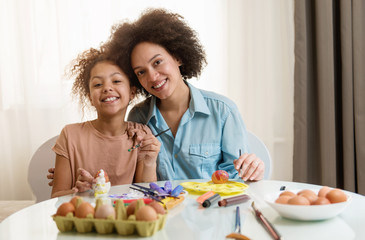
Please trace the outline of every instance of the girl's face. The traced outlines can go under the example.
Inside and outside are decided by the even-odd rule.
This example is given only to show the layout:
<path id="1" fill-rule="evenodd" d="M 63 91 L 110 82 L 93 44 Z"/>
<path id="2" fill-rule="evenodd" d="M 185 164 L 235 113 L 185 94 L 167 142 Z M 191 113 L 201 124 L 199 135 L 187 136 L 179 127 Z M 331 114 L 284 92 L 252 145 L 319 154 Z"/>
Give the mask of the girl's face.
<path id="1" fill-rule="evenodd" d="M 128 78 L 120 68 L 116 65 L 109 61 L 103 61 L 98 63 L 92 68 L 90 76 L 89 84 L 90 92 L 89 96 L 91 103 L 96 109 L 98 116 L 112 116 L 116 114 L 125 114 L 130 100 L 134 98 L 134 93 L 130 86 L 130 82 Z"/>
<path id="2" fill-rule="evenodd" d="M 178 89 L 184 84 L 179 68 L 181 63 L 167 52 L 164 48 L 156 44 L 148 42 L 142 42 L 135 46 L 131 55 L 131 61 L 132 67 L 142 86 L 151 94 L 161 99 L 167 99 Z"/>

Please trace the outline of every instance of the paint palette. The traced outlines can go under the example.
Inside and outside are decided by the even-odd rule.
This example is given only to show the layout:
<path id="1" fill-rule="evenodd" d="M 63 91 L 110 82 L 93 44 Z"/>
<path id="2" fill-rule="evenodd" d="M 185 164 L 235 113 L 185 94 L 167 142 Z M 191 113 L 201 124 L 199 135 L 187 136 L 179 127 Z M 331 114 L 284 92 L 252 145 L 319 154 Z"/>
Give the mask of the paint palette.
<path id="1" fill-rule="evenodd" d="M 240 182 L 230 181 L 227 182 L 223 184 L 215 184 L 211 181 L 207 181 L 209 182 L 186 182 L 179 184 L 181 185 L 188 191 L 192 193 L 200 194 L 205 192 L 212 191 L 221 195 L 228 195 L 242 193 L 249 187 L 248 185 Z"/>

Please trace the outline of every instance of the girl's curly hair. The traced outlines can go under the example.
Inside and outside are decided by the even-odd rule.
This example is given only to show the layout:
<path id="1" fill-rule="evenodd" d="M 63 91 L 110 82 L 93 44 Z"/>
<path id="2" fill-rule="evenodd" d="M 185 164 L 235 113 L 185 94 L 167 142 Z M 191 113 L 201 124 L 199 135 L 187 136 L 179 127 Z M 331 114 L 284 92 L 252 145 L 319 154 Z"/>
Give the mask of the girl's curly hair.
<path id="1" fill-rule="evenodd" d="M 91 72 L 92 68 L 98 63 L 100 62 L 109 60 L 107 56 L 103 50 L 93 49 L 95 48 L 91 48 L 79 54 L 76 59 L 73 60 L 70 64 L 68 72 L 66 73 L 68 78 L 76 77 L 72 87 L 72 93 L 73 97 L 78 97 L 79 102 L 82 109 L 84 112 L 85 107 L 89 105 L 90 102 L 89 97 L 90 91 L 89 84 Z"/>
<path id="2" fill-rule="evenodd" d="M 180 71 L 182 76 L 185 80 L 194 77 L 198 77 L 206 63 L 206 59 L 205 52 L 197 36 L 197 33 L 184 21 L 183 17 L 178 14 L 169 12 L 164 9 L 148 9 L 134 22 L 126 22 L 114 25 L 112 29 L 112 34 L 108 41 L 104 46 L 110 57 L 117 63 L 130 79 L 137 88 L 137 92 L 147 97 L 149 94 L 141 85 L 131 66 L 131 54 L 135 46 L 142 42 L 149 42 L 157 44 L 165 48 L 172 56 L 181 61 Z"/>

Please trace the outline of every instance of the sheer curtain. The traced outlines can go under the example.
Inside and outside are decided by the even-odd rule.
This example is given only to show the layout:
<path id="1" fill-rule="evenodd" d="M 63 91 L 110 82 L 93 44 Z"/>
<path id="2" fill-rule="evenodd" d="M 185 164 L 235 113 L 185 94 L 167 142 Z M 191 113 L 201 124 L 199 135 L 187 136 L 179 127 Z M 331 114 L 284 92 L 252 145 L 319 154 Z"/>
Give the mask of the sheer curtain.
<path id="1" fill-rule="evenodd" d="M 82 116 L 77 103 L 71 99 L 70 92 L 72 81 L 63 76 L 65 68 L 76 55 L 87 48 L 96 47 L 108 38 L 112 25 L 123 19 L 135 19 L 146 7 L 163 7 L 181 14 L 198 33 L 207 53 L 208 65 L 200 79 L 191 82 L 198 87 L 217 92 L 227 96 L 234 100 L 238 105 L 248 129 L 256 133 L 267 144 L 275 162 L 273 178 L 291 180 L 292 153 L 293 35 L 293 2 L 288 0 L 275 1 L 269 0 L 252 1 L 230 0 L 188 1 L 170 0 L 103 1 L 77 0 L 39 0 L 35 1 L 17 0 L 0 0 L 0 169 L 0 200 L 25 199 L 33 198 L 27 182 L 27 168 L 32 155 L 43 142 L 59 133 L 65 124 L 83 121 L 94 117 L 93 114 Z"/>

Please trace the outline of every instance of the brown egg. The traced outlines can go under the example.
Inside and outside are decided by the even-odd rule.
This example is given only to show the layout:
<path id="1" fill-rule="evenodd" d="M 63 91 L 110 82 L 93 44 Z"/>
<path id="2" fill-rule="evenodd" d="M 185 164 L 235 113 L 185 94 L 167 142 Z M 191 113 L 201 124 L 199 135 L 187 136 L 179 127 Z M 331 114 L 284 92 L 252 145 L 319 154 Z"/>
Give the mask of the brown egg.
<path id="1" fill-rule="evenodd" d="M 318 195 L 320 197 L 325 197 L 327 193 L 332 189 L 327 186 L 325 186 L 323 187 L 319 190 Z"/>
<path id="2" fill-rule="evenodd" d="M 331 204 L 331 203 L 327 198 L 323 197 L 318 197 L 316 201 L 315 199 L 315 201 L 310 204 L 312 205 L 322 205 Z"/>
<path id="3" fill-rule="evenodd" d="M 70 203 L 72 203 L 76 209 L 77 199 L 81 198 L 78 196 L 76 196 L 74 197 L 70 200 Z"/>
<path id="4" fill-rule="evenodd" d="M 285 195 L 281 195 L 283 196 L 278 196 L 280 197 L 276 199 L 275 203 L 283 204 L 287 204 L 289 199 L 293 198 L 291 197 L 293 196 Z"/>
<path id="5" fill-rule="evenodd" d="M 154 208 L 157 213 L 163 215 L 165 214 L 165 210 L 163 206 L 157 202 L 156 201 L 153 201 L 147 205 L 150 206 Z"/>
<path id="6" fill-rule="evenodd" d="M 137 200 L 136 200 L 132 202 L 127 206 L 126 213 L 127 211 L 127 216 L 129 216 L 135 214 L 135 210 L 137 202 Z"/>
<path id="7" fill-rule="evenodd" d="M 308 199 L 310 203 L 311 204 L 318 199 L 318 196 L 316 194 L 306 193 L 306 192 L 299 195 L 302 196 Z"/>
<path id="8" fill-rule="evenodd" d="M 75 212 L 75 216 L 79 218 L 86 218 L 87 215 L 90 214 L 94 215 L 94 208 L 90 203 L 86 202 L 82 202 L 79 207 L 76 208 Z"/>
<path id="9" fill-rule="evenodd" d="M 312 196 L 317 196 L 317 195 L 314 191 L 307 189 L 300 191 L 296 194 L 299 196 L 303 194 L 314 195 Z"/>
<path id="10" fill-rule="evenodd" d="M 95 218 L 104 219 L 108 219 L 106 218 L 110 217 L 114 220 L 116 215 L 114 207 L 109 204 L 103 204 L 96 209 L 95 214 Z"/>
<path id="11" fill-rule="evenodd" d="M 157 214 L 153 207 L 147 205 L 142 207 L 136 212 L 136 220 L 139 221 L 153 221 L 157 219 Z"/>
<path id="12" fill-rule="evenodd" d="M 285 195 L 293 197 L 297 195 L 296 194 L 290 191 L 286 191 L 282 192 L 279 196 L 284 196 Z"/>
<path id="13" fill-rule="evenodd" d="M 345 193 L 342 190 L 338 189 L 333 189 L 326 194 L 326 198 L 332 203 L 336 203 L 343 202 L 347 201 L 347 197 Z"/>
<path id="14" fill-rule="evenodd" d="M 295 205 L 310 205 L 310 203 L 308 199 L 302 196 L 296 196 L 288 200 L 288 204 Z"/>
<path id="15" fill-rule="evenodd" d="M 75 213 L 75 207 L 73 206 L 74 205 L 68 202 L 64 202 L 66 203 L 61 204 L 57 210 L 56 215 L 59 216 L 65 216 L 70 212 Z"/>

